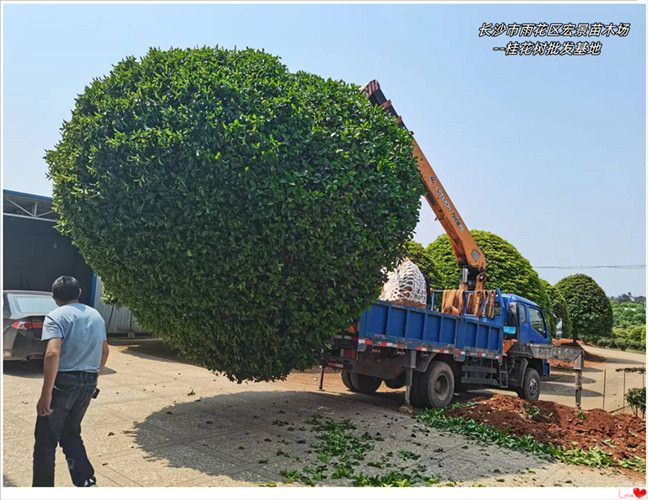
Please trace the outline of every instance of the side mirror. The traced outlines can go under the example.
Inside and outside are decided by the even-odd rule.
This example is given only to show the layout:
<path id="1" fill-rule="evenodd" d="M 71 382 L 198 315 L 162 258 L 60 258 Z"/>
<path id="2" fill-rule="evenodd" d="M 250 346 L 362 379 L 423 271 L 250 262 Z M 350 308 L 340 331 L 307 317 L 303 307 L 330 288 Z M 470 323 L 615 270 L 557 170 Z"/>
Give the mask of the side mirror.
<path id="1" fill-rule="evenodd" d="M 515 335 L 517 331 L 517 328 L 514 326 L 504 326 L 503 329 L 503 333 L 506 335 Z"/>

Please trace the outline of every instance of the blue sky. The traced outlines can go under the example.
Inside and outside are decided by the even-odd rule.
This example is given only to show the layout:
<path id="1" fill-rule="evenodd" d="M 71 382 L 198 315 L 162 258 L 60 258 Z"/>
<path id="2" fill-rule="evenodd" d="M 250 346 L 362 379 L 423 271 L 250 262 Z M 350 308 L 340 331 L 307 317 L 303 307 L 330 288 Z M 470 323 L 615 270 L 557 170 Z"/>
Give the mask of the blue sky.
<path id="1" fill-rule="evenodd" d="M 638 5 L 87 5 L 4 5 L 4 72 L 3 187 L 45 195 L 52 194 L 42 154 L 56 143 L 62 121 L 68 118 L 76 96 L 95 77 L 108 73 L 114 63 L 129 55 L 142 56 L 151 45 L 162 48 L 213 45 L 261 48 L 280 56 L 291 70 L 303 70 L 360 84 L 377 78 L 437 171 L 470 228 L 489 230 L 509 239 L 534 266 L 571 266 L 645 263 L 645 6 Z M 601 57 L 507 57 L 490 49 L 506 39 L 478 38 L 481 22 L 631 22 L 629 37 L 604 38 Z M 643 270 L 585 270 L 610 294 L 625 292 L 646 294 Z M 444 232 L 425 203 L 415 238 L 426 245 Z M 539 269 L 540 274 L 551 283 L 576 271 Z"/>

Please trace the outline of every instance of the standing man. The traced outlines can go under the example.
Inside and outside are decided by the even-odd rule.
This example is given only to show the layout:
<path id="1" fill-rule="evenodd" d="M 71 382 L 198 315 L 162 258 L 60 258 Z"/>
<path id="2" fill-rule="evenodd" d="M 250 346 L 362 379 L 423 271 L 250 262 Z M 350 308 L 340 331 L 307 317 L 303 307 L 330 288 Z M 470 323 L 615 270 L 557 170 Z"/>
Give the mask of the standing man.
<path id="1" fill-rule="evenodd" d="M 81 436 L 81 423 L 87 408 L 96 391 L 98 372 L 105 364 L 108 357 L 108 348 L 104 320 L 96 310 L 78 302 L 82 291 L 75 277 L 61 276 L 55 280 L 52 286 L 53 298 L 59 307 L 46 316 L 43 326 L 42 340 L 48 342 L 44 362 L 44 380 L 41 395 L 37 405 L 37 416 L 33 462 L 33 486 L 54 486 L 55 455 L 57 444 L 61 445 L 67 461 L 73 484 L 80 487 L 95 486 L 94 470 L 87 456 Z"/>

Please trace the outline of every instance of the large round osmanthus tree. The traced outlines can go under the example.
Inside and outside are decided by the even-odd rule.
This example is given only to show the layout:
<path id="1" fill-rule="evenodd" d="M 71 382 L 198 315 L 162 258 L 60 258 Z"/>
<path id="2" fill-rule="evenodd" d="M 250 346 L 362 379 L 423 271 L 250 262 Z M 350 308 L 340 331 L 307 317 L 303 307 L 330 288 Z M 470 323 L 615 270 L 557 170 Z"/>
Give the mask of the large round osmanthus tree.
<path id="1" fill-rule="evenodd" d="M 484 253 L 487 261 L 487 277 L 486 288 L 491 289 L 500 288 L 502 292 L 517 294 L 535 302 L 546 310 L 551 304 L 548 294 L 544 287 L 538 274 L 531 265 L 512 244 L 499 236 L 486 231 L 472 230 L 471 234 Z M 441 283 L 444 288 L 457 288 L 461 278 L 461 270 L 458 265 L 448 235 L 441 235 L 426 248 L 442 278 Z"/>
<path id="2" fill-rule="evenodd" d="M 566 277 L 557 282 L 554 287 L 564 296 L 571 321 L 572 335 L 574 339 L 593 340 L 604 337 L 612 337 L 613 315 L 612 306 L 604 291 L 593 278 L 584 274 L 575 274 Z"/>
<path id="3" fill-rule="evenodd" d="M 377 297 L 387 269 L 392 269 L 405 254 L 405 246 L 417 223 L 421 191 L 409 134 L 379 108 L 372 106 L 357 86 L 302 72 L 290 73 L 277 57 L 258 50 L 195 49 L 150 50 L 142 59 L 130 57 L 116 64 L 109 75 L 94 80 L 78 97 L 70 119 L 63 124 L 60 142 L 46 156 L 54 186 L 54 205 L 60 216 L 59 229 L 70 237 L 119 303 L 129 307 L 146 328 L 164 338 L 189 360 L 238 380 L 269 380 L 285 376 L 290 370 L 310 367 L 335 333 L 347 326 Z"/>

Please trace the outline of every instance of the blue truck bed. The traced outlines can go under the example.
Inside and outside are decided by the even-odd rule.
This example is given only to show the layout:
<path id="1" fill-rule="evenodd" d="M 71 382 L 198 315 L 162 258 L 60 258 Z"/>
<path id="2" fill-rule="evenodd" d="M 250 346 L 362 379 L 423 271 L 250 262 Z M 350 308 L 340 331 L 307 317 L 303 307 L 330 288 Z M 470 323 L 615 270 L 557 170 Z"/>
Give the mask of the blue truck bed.
<path id="1" fill-rule="evenodd" d="M 363 312 L 358 327 L 358 351 L 365 350 L 366 346 L 397 347 L 422 351 L 445 352 L 452 353 L 459 357 L 470 355 L 493 358 L 502 358 L 503 323 L 500 317 L 491 319 L 468 315 L 454 316 L 429 309 L 398 305 L 388 302 L 379 301 Z"/>

